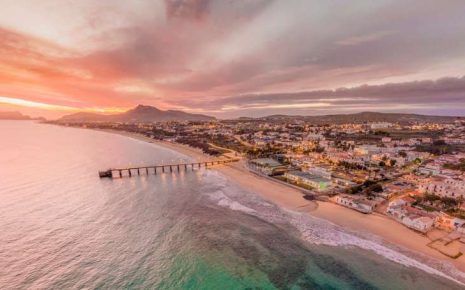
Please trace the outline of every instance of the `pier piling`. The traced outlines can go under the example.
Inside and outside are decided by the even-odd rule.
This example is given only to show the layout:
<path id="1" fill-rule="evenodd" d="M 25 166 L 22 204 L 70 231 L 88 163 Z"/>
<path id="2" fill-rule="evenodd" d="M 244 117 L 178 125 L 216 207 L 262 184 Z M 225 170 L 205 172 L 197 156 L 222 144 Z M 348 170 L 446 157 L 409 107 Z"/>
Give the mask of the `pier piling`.
<path id="1" fill-rule="evenodd" d="M 165 173 L 165 167 L 169 167 L 170 173 L 173 173 L 173 167 L 177 168 L 177 172 L 180 172 L 183 167 L 186 172 L 190 166 L 192 171 L 197 168 L 197 169 L 201 169 L 203 165 L 206 169 L 209 166 L 224 164 L 239 161 L 239 159 L 229 159 L 225 160 L 218 160 L 199 162 L 187 163 L 169 164 L 165 165 L 145 166 L 138 167 L 118 168 L 110 169 L 102 171 L 99 171 L 99 177 L 102 178 L 106 177 L 110 178 L 114 178 L 114 174 L 122 179 L 123 175 L 123 171 L 127 171 L 129 178 L 133 176 L 132 170 L 137 170 L 137 175 L 140 176 L 141 174 L 141 169 L 144 170 L 147 176 L 149 175 L 149 169 L 153 168 L 155 176 L 157 173 L 157 169 L 161 167 L 163 173 Z"/>

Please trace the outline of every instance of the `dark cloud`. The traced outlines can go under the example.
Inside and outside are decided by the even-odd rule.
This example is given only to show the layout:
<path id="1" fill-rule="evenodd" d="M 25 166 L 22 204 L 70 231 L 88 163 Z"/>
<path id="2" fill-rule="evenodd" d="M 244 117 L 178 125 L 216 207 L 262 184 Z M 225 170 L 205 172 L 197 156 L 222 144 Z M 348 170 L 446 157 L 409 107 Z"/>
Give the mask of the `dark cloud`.
<path id="1" fill-rule="evenodd" d="M 47 92 L 51 95 L 84 103 L 126 106 L 141 102 L 169 107 L 216 111 L 220 114 L 248 114 L 272 112 L 312 112 L 375 109 L 455 110 L 463 103 L 463 78 L 449 78 L 430 81 L 409 82 L 416 79 L 437 79 L 441 77 L 463 75 L 465 71 L 465 1 L 414 0 L 410 1 L 349 1 L 204 0 L 126 1 L 122 0 L 102 1 L 83 0 L 64 5 L 60 0 L 43 0 L 51 7 L 59 7 L 53 17 L 47 17 L 49 10 L 23 0 L 17 0 L 18 4 L 4 12 L 0 11 L 0 25 L 8 24 L 11 29 L 0 30 L 0 61 L 1 93 L 10 94 L 16 88 L 15 96 L 27 98 Z M 403 83 L 332 90 L 316 90 L 320 88 L 346 87 L 364 83 L 383 83 L 389 80 Z M 50 45 L 35 41 L 40 35 L 49 40 Z M 71 49 L 53 48 L 54 41 Z M 15 9 L 18 5 L 32 9 Z"/>
<path id="2" fill-rule="evenodd" d="M 261 7 L 246 23 L 234 22 L 230 26 L 222 27 L 222 33 L 212 30 L 202 38 L 194 38 L 183 44 L 194 49 L 190 55 L 193 59 L 206 45 L 225 40 L 221 34 L 238 34 L 237 40 L 225 43 L 223 47 L 217 48 L 227 50 L 229 46 L 244 47 L 240 55 L 232 55 L 230 60 L 224 62 L 217 66 L 207 66 L 193 72 L 178 82 L 169 84 L 170 88 L 184 93 L 193 92 L 232 94 L 250 91 L 270 91 L 281 86 L 292 90 L 305 88 L 337 86 L 371 81 L 391 76 L 407 75 L 434 68 L 439 64 L 455 59 L 465 59 L 465 23 L 461 12 L 465 7 L 462 1 L 452 1 L 447 5 L 440 5 L 435 1 L 425 1 L 420 5 L 417 1 L 385 3 L 381 1 L 373 4 L 363 3 L 347 5 L 339 1 L 329 2 L 316 5 L 311 2 L 278 2 L 252 1 L 238 9 L 225 12 L 225 7 L 234 7 L 233 2 L 211 1 L 209 15 L 213 25 L 223 25 L 227 19 L 233 19 L 256 6 Z M 250 32 L 250 37 L 240 38 L 241 30 L 246 36 Z M 189 33 L 195 34 L 195 26 Z M 215 61 L 214 53 L 210 58 Z"/>
<path id="3" fill-rule="evenodd" d="M 370 110 L 379 111 L 397 111 L 430 112 L 436 110 L 449 111 L 454 113 L 465 114 L 465 76 L 460 78 L 449 77 L 436 80 L 430 80 L 378 85 L 367 85 L 351 88 L 341 88 L 334 90 L 321 90 L 292 93 L 250 94 L 227 97 L 219 97 L 215 98 L 209 97 L 182 100 L 178 105 L 209 110 L 228 116 L 237 115 L 241 113 L 250 114 L 250 111 L 260 112 L 260 114 L 281 113 L 305 114 L 334 112 Z M 236 108 L 232 115 L 227 108 Z"/>

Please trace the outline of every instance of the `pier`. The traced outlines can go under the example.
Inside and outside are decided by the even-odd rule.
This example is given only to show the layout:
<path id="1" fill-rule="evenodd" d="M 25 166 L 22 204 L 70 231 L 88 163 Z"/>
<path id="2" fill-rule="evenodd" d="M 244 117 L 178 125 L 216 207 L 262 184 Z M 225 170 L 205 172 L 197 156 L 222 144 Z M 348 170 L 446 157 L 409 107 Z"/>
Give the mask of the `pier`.
<path id="1" fill-rule="evenodd" d="M 160 173 L 171 172 L 169 173 L 178 172 L 182 170 L 186 171 L 190 169 L 191 170 L 203 168 L 207 168 L 209 166 L 220 165 L 239 161 L 239 159 L 223 159 L 219 160 L 206 161 L 198 162 L 159 165 L 147 166 L 134 167 L 120 168 L 112 168 L 105 170 L 99 172 L 99 178 L 114 178 L 116 177 L 121 178 L 125 176 L 128 177 L 146 175 L 155 175 Z"/>

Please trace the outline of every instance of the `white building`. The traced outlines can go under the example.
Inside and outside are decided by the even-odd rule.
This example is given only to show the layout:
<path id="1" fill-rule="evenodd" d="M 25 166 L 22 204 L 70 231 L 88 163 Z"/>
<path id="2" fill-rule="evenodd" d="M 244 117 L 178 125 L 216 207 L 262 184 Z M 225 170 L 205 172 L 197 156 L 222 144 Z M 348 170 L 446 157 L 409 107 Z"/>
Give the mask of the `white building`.
<path id="1" fill-rule="evenodd" d="M 448 231 L 452 231 L 457 230 L 461 228 L 465 225 L 465 220 L 458 218 L 453 217 L 445 213 L 441 212 L 439 216 L 436 218 L 435 222 L 435 226 L 441 229 L 447 230 Z"/>
<path id="2" fill-rule="evenodd" d="M 357 185 L 356 183 L 346 179 L 338 178 L 332 178 L 332 181 L 335 186 L 339 186 L 347 188 L 352 187 Z"/>
<path id="3" fill-rule="evenodd" d="M 441 170 L 441 166 L 432 164 L 428 164 L 424 166 L 420 166 L 417 171 L 421 174 L 432 176 L 440 174 Z"/>
<path id="4" fill-rule="evenodd" d="M 418 189 L 421 193 L 425 193 L 434 194 L 442 197 L 459 198 L 465 198 L 465 181 L 457 179 L 449 178 L 442 178 L 436 179 L 431 181 L 427 180 L 419 184 Z"/>
<path id="5" fill-rule="evenodd" d="M 281 173 L 288 169 L 279 162 L 273 159 L 267 158 L 260 158 L 258 159 L 254 159 L 249 161 L 249 165 L 251 168 L 260 172 L 267 175 L 273 175 Z"/>
<path id="6" fill-rule="evenodd" d="M 330 185 L 331 181 L 331 180 L 326 178 L 320 177 L 315 175 L 300 171 L 289 171 L 284 174 L 284 177 L 291 181 L 305 185 L 309 186 L 319 191 L 322 191 L 327 190 Z"/>
<path id="7" fill-rule="evenodd" d="M 377 154 L 382 152 L 382 148 L 378 147 L 375 145 L 362 145 L 354 148 L 354 153 L 360 155 L 370 155 Z"/>
<path id="8" fill-rule="evenodd" d="M 433 227 L 435 220 L 430 216 L 421 212 L 420 210 L 413 208 L 409 206 L 409 202 L 404 198 L 399 198 L 390 202 L 388 207 L 386 213 L 394 218 L 401 223 L 410 228 L 420 232 L 425 233 L 429 231 Z"/>
<path id="9" fill-rule="evenodd" d="M 325 138 L 322 134 L 310 133 L 306 135 L 304 139 L 310 141 L 316 141 L 325 140 Z"/>
<path id="10" fill-rule="evenodd" d="M 444 140 L 446 144 L 465 144 L 465 138 L 459 138 L 461 137 L 456 138 L 450 137 L 445 137 Z"/>
<path id="11" fill-rule="evenodd" d="M 356 196 L 353 196 L 345 194 L 342 194 L 335 197 L 334 200 L 336 203 L 341 205 L 358 211 L 364 213 L 372 213 L 375 207 L 375 203 L 364 198 Z"/>
<path id="12" fill-rule="evenodd" d="M 331 174 L 332 174 L 330 169 L 325 167 L 317 166 L 311 166 L 307 171 L 311 174 L 316 175 L 314 176 L 322 177 L 327 179 L 331 179 Z"/>
<path id="13" fill-rule="evenodd" d="M 378 122 L 376 123 L 371 123 L 370 126 L 371 129 L 385 129 L 389 128 L 393 126 L 393 124 L 388 122 Z"/>
<path id="14" fill-rule="evenodd" d="M 430 230 L 433 226 L 435 221 L 431 218 L 426 216 L 417 215 L 413 214 L 406 214 L 402 220 L 401 222 L 408 227 L 421 232 L 425 233 Z"/>

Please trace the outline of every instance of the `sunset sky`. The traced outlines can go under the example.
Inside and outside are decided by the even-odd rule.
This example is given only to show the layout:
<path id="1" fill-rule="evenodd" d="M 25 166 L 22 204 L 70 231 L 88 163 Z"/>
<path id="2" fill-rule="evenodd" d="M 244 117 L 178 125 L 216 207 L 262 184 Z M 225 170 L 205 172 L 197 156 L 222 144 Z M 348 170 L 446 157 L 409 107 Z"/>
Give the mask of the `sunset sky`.
<path id="1" fill-rule="evenodd" d="M 207 114 L 219 117 L 258 116 L 280 113 L 309 115 L 369 111 L 410 112 L 430 114 L 465 115 L 465 0 L 377 1 L 246 0 L 0 0 L 0 111 L 18 111 L 35 116 L 53 118 L 78 111 L 119 112 L 140 104 Z"/>

